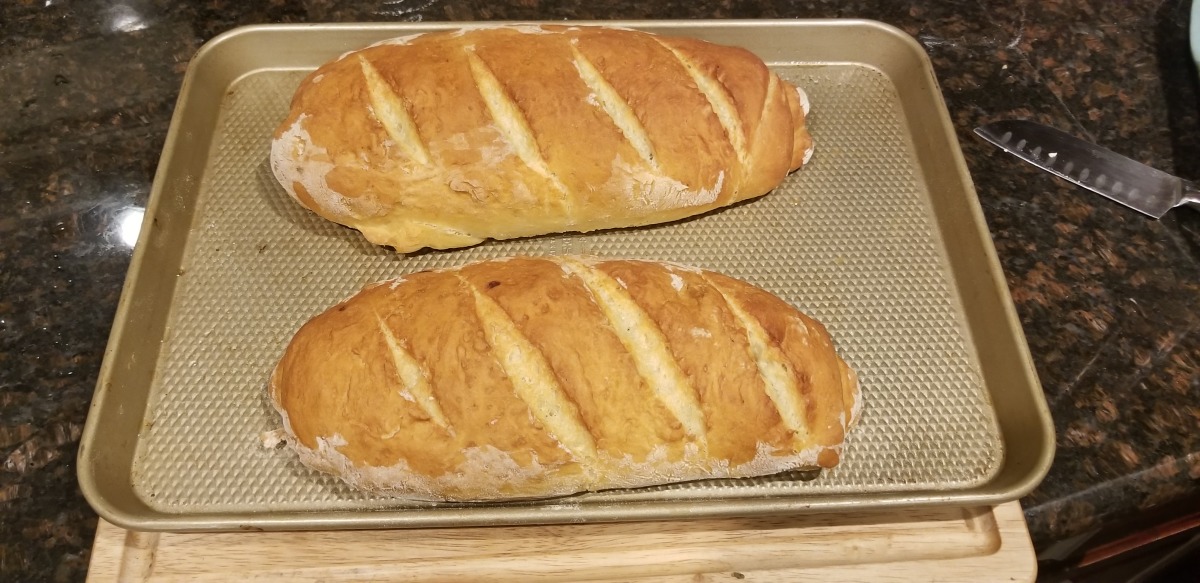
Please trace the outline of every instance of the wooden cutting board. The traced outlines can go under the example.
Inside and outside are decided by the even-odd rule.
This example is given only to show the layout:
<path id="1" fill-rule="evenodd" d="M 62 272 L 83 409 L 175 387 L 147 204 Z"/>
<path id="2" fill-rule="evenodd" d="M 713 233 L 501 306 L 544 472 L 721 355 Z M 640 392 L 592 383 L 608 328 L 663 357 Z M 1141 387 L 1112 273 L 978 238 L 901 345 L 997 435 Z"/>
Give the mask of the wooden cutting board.
<path id="1" fill-rule="evenodd" d="M 87 580 L 91 582 L 257 581 L 324 582 L 361 581 L 640 581 L 658 583 L 724 581 L 862 581 L 867 582 L 910 581 L 1035 581 L 1036 559 L 1019 503 L 1013 502 L 992 508 L 911 510 L 901 513 L 849 513 L 665 522 L 377 531 L 218 533 L 143 533 L 124 530 L 100 520 Z"/>

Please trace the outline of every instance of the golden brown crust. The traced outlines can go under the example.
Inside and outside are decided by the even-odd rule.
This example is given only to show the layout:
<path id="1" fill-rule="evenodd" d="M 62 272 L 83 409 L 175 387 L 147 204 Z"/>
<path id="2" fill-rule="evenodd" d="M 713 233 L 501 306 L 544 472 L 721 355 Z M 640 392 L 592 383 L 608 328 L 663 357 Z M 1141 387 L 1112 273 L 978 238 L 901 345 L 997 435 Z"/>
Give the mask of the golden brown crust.
<path id="1" fill-rule="evenodd" d="M 764 475 L 802 467 L 832 467 L 857 411 L 857 381 L 835 351 L 825 328 L 764 290 L 716 273 L 649 261 L 610 261 L 563 257 L 486 261 L 451 270 L 419 273 L 372 286 L 307 322 L 295 335 L 271 377 L 270 396 L 302 461 L 359 487 L 421 498 L 468 500 L 546 496 L 618 487 L 635 487 L 694 479 Z"/>
<path id="2" fill-rule="evenodd" d="M 640 462 L 656 447 L 676 442 L 684 436 L 664 406 L 657 403 L 651 389 L 638 373 L 630 356 L 579 279 L 567 277 L 558 263 L 539 259 L 517 258 L 504 262 L 483 262 L 465 267 L 461 273 L 468 283 L 497 302 L 513 321 L 519 331 L 543 354 L 567 397 L 581 411 L 581 419 L 598 450 L 618 456 L 628 454 Z M 626 403 L 645 403 L 639 407 L 628 407 Z"/>
<path id="3" fill-rule="evenodd" d="M 842 378 L 844 373 L 828 333 L 822 324 L 793 309 L 781 299 L 743 282 L 720 274 L 711 274 L 708 279 L 731 300 L 738 303 L 765 331 L 771 344 L 779 347 L 791 372 L 795 377 L 800 399 L 804 404 L 808 438 L 813 443 L 829 447 L 842 443 L 850 410 L 846 406 Z M 837 464 L 836 452 L 826 453 L 821 464 L 824 468 Z"/>
<path id="4" fill-rule="evenodd" d="M 701 401 L 708 430 L 708 450 L 710 455 L 727 459 L 734 464 L 747 462 L 756 456 L 759 442 L 775 448 L 789 448 L 791 435 L 765 391 L 764 383 L 754 363 L 744 330 L 718 290 L 708 284 L 700 273 L 681 269 L 646 269 L 641 263 L 607 262 L 597 267 L 623 283 L 634 300 L 659 327 Z M 744 431 L 753 425 L 756 431 Z"/>
<path id="5" fill-rule="evenodd" d="M 300 85 L 272 143 L 271 167 L 284 189 L 300 203 L 325 218 L 360 230 L 370 241 L 403 251 L 471 245 L 485 239 L 644 225 L 687 217 L 768 192 L 801 163 L 809 138 L 792 87 L 770 72 L 759 58 L 742 49 L 619 29 L 550 26 L 542 27 L 488 27 L 399 39 L 352 52 L 314 71 Z"/>

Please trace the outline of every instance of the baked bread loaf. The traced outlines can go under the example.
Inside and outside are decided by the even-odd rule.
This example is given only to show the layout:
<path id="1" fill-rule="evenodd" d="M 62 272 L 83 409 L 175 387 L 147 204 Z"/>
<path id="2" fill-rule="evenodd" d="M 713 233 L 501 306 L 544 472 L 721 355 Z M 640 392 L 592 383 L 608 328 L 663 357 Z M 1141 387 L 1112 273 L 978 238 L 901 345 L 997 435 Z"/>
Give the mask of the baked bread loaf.
<path id="1" fill-rule="evenodd" d="M 502 239 L 561 232 L 636 226 L 677 220 L 767 193 L 804 162 L 813 145 L 805 125 L 806 98 L 747 50 L 688 39 L 603 27 L 507 26 L 434 33 L 396 39 L 346 54 L 311 73 L 295 92 L 290 112 L 275 133 L 270 156 L 273 173 L 293 199 L 324 218 L 360 230 L 369 241 L 401 251 L 469 246 L 489 238 Z"/>
<path id="2" fill-rule="evenodd" d="M 827 468 L 837 465 L 845 433 L 858 417 L 860 399 L 855 374 L 839 357 L 825 328 L 768 292 L 718 273 L 656 262 L 557 257 L 483 261 L 452 270 L 421 272 L 371 286 L 302 325 L 270 377 L 269 393 L 291 445 L 305 465 L 334 474 L 357 488 L 413 498 L 468 501 L 547 496 L 702 479 L 767 475 L 796 469 Z"/>

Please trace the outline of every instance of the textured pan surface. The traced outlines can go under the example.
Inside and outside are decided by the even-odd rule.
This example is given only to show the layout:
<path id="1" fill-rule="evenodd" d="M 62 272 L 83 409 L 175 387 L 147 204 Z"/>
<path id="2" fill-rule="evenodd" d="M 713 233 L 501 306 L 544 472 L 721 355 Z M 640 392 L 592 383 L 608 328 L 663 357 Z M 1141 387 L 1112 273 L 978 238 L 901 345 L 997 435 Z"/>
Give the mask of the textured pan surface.
<path id="1" fill-rule="evenodd" d="M 292 202 L 273 179 L 266 164 L 269 136 L 303 74 L 267 72 L 247 76 L 231 87 L 222 120 L 192 244 L 185 257 L 167 344 L 152 391 L 157 398 L 138 456 L 138 491 L 157 508 L 312 509 L 387 505 L 302 468 L 289 451 L 264 450 L 258 435 L 279 422 L 263 404 L 263 382 L 299 324 L 370 282 L 414 271 L 515 254 L 584 253 L 615 257 L 664 259 L 717 270 L 767 288 L 828 325 L 845 359 L 860 372 L 866 403 L 863 424 L 852 432 L 843 465 L 811 484 L 764 480 L 723 484 L 740 495 L 786 491 L 870 492 L 882 490 L 967 487 L 987 479 L 1000 457 L 998 433 L 945 271 L 940 242 L 907 153 L 910 148 L 890 84 L 879 72 L 856 66 L 774 68 L 809 93 L 813 106 L 812 129 L 819 148 L 810 164 L 765 198 L 690 221 L 635 230 L 490 243 L 469 250 L 400 257 L 365 242 L 357 232 L 329 223 Z M 669 494 L 707 497 L 718 492 L 681 485 Z"/>
<path id="2" fill-rule="evenodd" d="M 115 459 L 129 455 L 128 483 L 107 479 L 93 439 L 102 429 L 86 431 L 81 473 L 85 492 L 105 517 L 144 528 L 205 529 L 260 523 L 269 528 L 365 527 L 604 520 L 766 512 L 791 499 L 791 509 L 818 509 L 846 504 L 888 506 L 1011 496 L 1025 483 L 983 493 L 1005 464 L 1006 449 L 999 421 L 989 391 L 964 305 L 937 212 L 940 194 L 931 193 L 905 109 L 892 79 L 876 68 L 852 61 L 809 62 L 767 59 L 773 70 L 808 93 L 816 152 L 811 162 L 768 196 L 687 221 L 635 229 L 491 242 L 463 250 L 402 255 L 369 244 L 356 232 L 323 220 L 292 202 L 272 177 L 267 160 L 270 136 L 307 69 L 257 69 L 237 78 L 226 88 L 214 128 L 212 144 L 199 182 L 178 265 L 166 318 L 142 417 L 120 421 L 141 423 L 128 451 L 110 445 Z M 307 319 L 371 282 L 415 271 L 510 255 L 558 253 L 667 260 L 715 270 L 764 287 L 826 324 L 844 358 L 860 375 L 865 405 L 861 424 L 850 433 L 841 465 L 808 482 L 782 476 L 681 484 L 638 490 L 587 494 L 561 500 L 487 508 L 409 502 L 361 494 L 302 466 L 289 450 L 265 448 L 261 436 L 279 425 L 263 394 L 266 379 L 294 331 Z M 122 375 L 116 363 L 103 371 L 98 396 Z M 962 225 L 972 237 L 987 230 L 981 222 Z M 971 210 L 960 198 L 970 193 L 951 190 L 951 199 Z M 981 270 L 996 269 L 986 256 L 977 259 Z M 1017 411 L 1036 421 L 1040 411 Z M 135 333 L 115 328 L 114 339 Z"/>

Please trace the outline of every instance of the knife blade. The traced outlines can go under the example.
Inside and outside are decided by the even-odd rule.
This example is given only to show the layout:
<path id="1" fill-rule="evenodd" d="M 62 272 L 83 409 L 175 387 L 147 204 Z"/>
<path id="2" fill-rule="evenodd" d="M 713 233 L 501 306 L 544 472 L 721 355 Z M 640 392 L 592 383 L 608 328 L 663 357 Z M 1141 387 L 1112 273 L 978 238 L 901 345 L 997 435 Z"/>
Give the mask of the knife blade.
<path id="1" fill-rule="evenodd" d="M 1200 210 L 1200 193 L 1194 183 L 1161 171 L 1100 146 L 1047 126 L 1026 120 L 1004 120 L 976 128 L 975 133 L 989 142 L 1031 164 L 1084 188 L 1157 219 L 1173 208 L 1186 205 Z"/>

